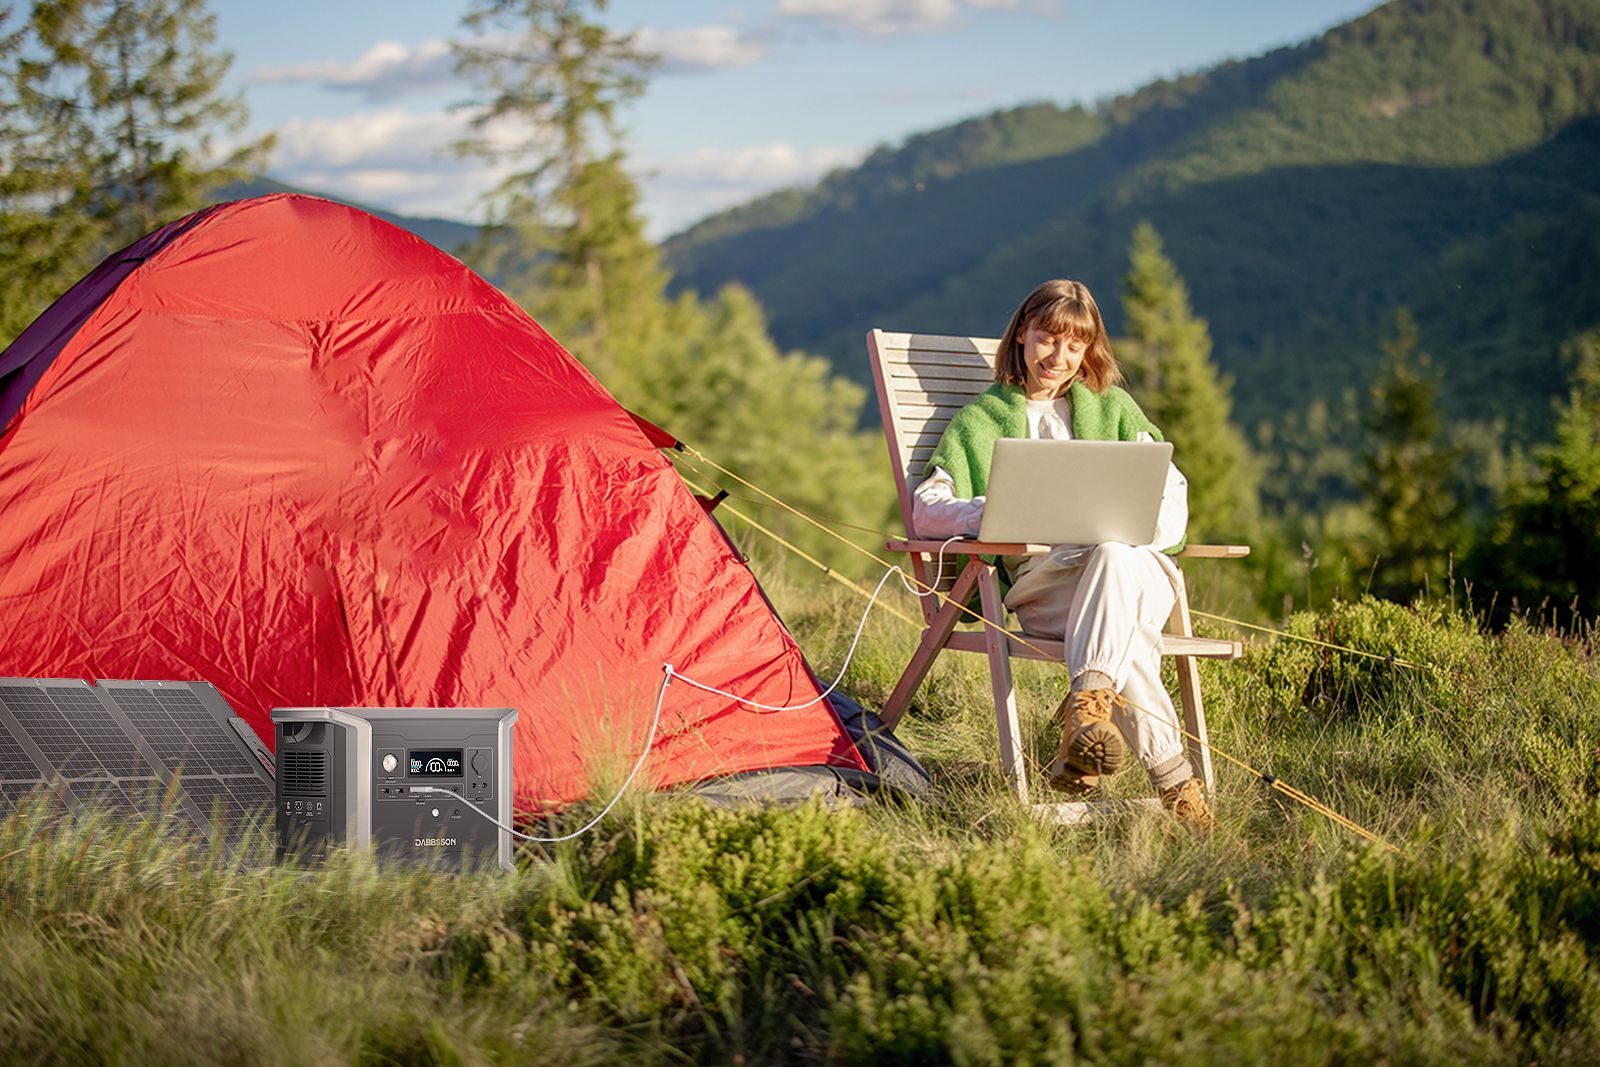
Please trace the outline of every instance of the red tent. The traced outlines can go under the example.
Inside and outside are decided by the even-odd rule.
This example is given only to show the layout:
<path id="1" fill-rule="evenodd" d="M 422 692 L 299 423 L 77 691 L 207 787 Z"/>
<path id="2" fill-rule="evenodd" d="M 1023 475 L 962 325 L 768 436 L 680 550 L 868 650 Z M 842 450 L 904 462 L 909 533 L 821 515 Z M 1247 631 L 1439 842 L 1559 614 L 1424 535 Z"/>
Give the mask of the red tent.
<path id="1" fill-rule="evenodd" d="M 819 695 L 814 676 L 744 565 L 644 431 L 583 368 L 518 307 L 460 263 L 411 235 L 346 205 L 281 194 L 208 208 L 153 233 L 96 268 L 0 355 L 0 676 L 209 680 L 270 745 L 270 708 L 301 705 L 516 706 L 516 806 L 545 809 L 586 795 L 595 777 L 631 767 L 648 734 L 663 665 L 766 704 L 794 704 Z M 826 702 L 801 711 L 764 714 L 676 682 L 669 692 L 644 776 L 660 787 L 762 768 L 821 765 L 864 770 L 862 758 Z"/>

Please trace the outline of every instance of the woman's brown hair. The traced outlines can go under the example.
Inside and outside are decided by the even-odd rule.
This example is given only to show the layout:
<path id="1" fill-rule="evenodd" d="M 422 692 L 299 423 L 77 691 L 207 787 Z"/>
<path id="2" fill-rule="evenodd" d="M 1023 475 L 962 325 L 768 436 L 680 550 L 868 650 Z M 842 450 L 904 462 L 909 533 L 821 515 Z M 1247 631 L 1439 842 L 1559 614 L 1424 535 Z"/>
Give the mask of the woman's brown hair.
<path id="1" fill-rule="evenodd" d="M 1024 387 L 1028 376 L 1020 341 L 1030 324 L 1059 338 L 1069 338 L 1087 344 L 1087 349 L 1075 379 L 1082 379 L 1091 390 L 1098 392 L 1123 381 L 1123 375 L 1115 359 L 1099 308 L 1088 288 L 1078 281 L 1056 278 L 1040 285 L 1017 307 L 1000 342 L 995 362 L 995 382 Z"/>

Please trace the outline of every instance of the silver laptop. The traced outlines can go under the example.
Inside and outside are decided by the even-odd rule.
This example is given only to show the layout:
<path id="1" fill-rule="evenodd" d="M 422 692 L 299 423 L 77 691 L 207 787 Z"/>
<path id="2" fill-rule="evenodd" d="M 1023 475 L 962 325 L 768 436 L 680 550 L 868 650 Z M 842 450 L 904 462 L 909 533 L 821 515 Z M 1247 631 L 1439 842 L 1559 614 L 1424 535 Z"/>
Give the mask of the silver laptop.
<path id="1" fill-rule="evenodd" d="M 979 535 L 981 541 L 1047 544 L 1096 544 L 1108 542 L 1143 545 L 1153 542 L 1172 449 L 1169 443 L 1001 438 L 995 443 Z"/>

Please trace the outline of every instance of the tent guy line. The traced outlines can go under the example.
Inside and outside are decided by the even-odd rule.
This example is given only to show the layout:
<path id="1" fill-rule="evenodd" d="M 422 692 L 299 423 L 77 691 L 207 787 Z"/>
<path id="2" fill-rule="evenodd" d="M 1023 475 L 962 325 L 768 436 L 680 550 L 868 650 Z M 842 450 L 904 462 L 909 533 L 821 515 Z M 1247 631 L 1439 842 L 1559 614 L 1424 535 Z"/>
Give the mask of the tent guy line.
<path id="1" fill-rule="evenodd" d="M 540 843 L 559 843 L 575 839 L 597 826 L 627 792 L 652 751 L 667 692 L 674 678 L 703 691 L 727 698 L 763 713 L 791 712 L 805 709 L 823 701 L 841 684 L 855 655 L 866 624 L 881 592 L 890 577 L 898 575 L 901 583 L 913 595 L 921 597 L 936 595 L 934 591 L 919 593 L 912 587 L 905 572 L 899 566 L 892 566 L 880 579 L 857 626 L 853 640 L 838 674 L 832 683 L 814 699 L 793 705 L 770 705 L 706 684 L 680 672 L 669 662 L 663 663 L 663 678 L 658 691 L 650 728 L 643 749 L 628 776 L 611 800 L 584 826 L 566 835 L 548 838 L 525 834 L 503 824 L 475 805 L 450 790 L 434 787 L 416 787 L 413 791 L 444 794 L 460 800 L 490 822 L 521 840 Z"/>
<path id="2" fill-rule="evenodd" d="M 936 590 L 919 592 L 911 585 L 913 580 L 897 565 L 890 565 L 871 594 L 839 672 L 834 681 L 818 697 L 800 704 L 781 706 L 764 704 L 695 680 L 679 672 L 669 662 L 663 665 L 669 679 L 675 677 L 696 688 L 721 696 L 757 710 L 769 713 L 801 710 L 825 699 L 841 684 L 856 653 L 866 624 L 881 592 L 890 577 L 897 576 L 908 592 L 920 598 L 943 595 Z M 951 538 L 945 542 L 945 546 L 960 538 Z M 942 568 L 943 549 L 941 549 L 940 562 Z"/>
<path id="3" fill-rule="evenodd" d="M 1190 609 L 1193 615 L 1227 623 L 1242 628 L 1261 632 L 1359 657 L 1371 658 L 1396 666 L 1438 674 L 1441 669 L 1435 665 L 1415 663 L 1391 654 L 1381 654 L 1349 647 L 1268 627 L 1250 623 L 1195 609 Z"/>
<path id="4" fill-rule="evenodd" d="M 1415 670 L 1439 673 L 1437 665 L 1415 662 L 1390 654 L 1375 653 L 1232 618 L 1227 616 L 1191 609 L 1192 614 L 1216 621 L 1286 639 Z M 818 516 L 791 505 L 756 500 L 750 497 L 740 496 L 731 498 L 780 510 L 790 510 L 814 525 L 859 550 L 860 546 L 843 538 L 824 524 L 822 518 L 834 524 L 877 535 L 886 541 L 904 538 L 906 534 L 889 532 L 845 522 L 830 516 Z M 837 575 L 833 570 L 730 505 L 724 505 L 728 511 L 826 573 Z M 916 626 L 922 625 L 895 610 L 894 615 Z M 690 482 L 691 487 L 704 496 L 704 490 Z M 841 576 L 839 580 L 865 593 Z M 867 552 L 874 561 L 886 562 Z"/>
<path id="5" fill-rule="evenodd" d="M 725 510 L 817 569 L 828 577 L 862 596 L 868 595 L 864 587 L 846 577 L 775 532 L 731 505 L 723 504 Z M 908 615 L 886 603 L 882 608 L 909 625 L 920 625 Z M 699 495 L 707 497 L 712 496 L 703 487 L 699 486 L 680 470 L 680 475 L 691 489 Z"/>
<path id="6" fill-rule="evenodd" d="M 1188 739 L 1205 746 L 1209 751 L 1246 771 L 1271 788 L 1397 856 L 1409 860 L 1409 855 L 1397 845 L 1307 793 L 1282 781 L 1278 776 L 1258 769 L 1246 761 L 1193 734 L 1182 725 L 1122 697 L 1127 706 L 1144 715 L 1173 726 Z M 890 573 L 901 572 L 903 584 L 908 580 L 900 568 L 844 537 L 783 500 L 719 464 L 692 447 L 680 442 L 680 447 L 689 454 L 765 497 L 831 536 L 889 569 L 879 583 L 880 590 Z M 934 596 L 986 626 L 997 627 L 994 623 L 954 600 L 938 589 L 924 585 L 926 591 L 918 596 Z M 1023 636 L 1004 631 L 1007 637 L 1044 655 L 1044 651 Z M 923 584 L 913 577 L 910 581 Z"/>

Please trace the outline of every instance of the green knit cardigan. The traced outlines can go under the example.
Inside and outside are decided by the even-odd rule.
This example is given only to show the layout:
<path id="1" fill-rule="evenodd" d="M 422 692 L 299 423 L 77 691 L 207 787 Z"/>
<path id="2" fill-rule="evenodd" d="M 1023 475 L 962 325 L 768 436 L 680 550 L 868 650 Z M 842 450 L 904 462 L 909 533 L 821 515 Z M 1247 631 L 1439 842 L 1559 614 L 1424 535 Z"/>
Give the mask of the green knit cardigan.
<path id="1" fill-rule="evenodd" d="M 997 383 L 968 403 L 953 417 L 923 471 L 926 478 L 936 466 L 950 473 L 957 497 L 969 498 L 985 495 L 994 442 L 1000 437 L 1027 438 L 1027 399 L 1022 387 Z M 1082 440 L 1131 441 L 1144 431 L 1160 442 L 1165 438 L 1126 391 L 1113 385 L 1097 393 L 1078 379 L 1069 388 L 1073 437 Z M 1164 551 L 1172 554 L 1181 550 L 1183 542 Z"/>

